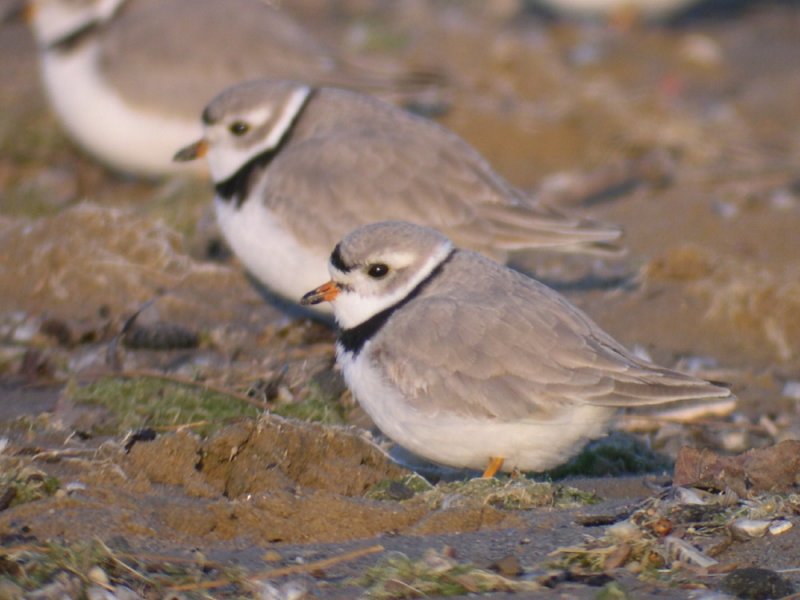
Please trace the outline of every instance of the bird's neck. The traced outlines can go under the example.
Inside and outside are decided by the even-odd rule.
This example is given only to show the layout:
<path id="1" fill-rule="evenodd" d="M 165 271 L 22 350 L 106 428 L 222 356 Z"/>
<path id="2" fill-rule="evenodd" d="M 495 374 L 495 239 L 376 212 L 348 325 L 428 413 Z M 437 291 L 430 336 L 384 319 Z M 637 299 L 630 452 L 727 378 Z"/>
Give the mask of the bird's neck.
<path id="1" fill-rule="evenodd" d="M 299 108 L 277 145 L 258 154 L 246 162 L 231 176 L 226 179 L 215 184 L 215 189 L 217 197 L 224 202 L 234 202 L 238 209 L 247 199 L 258 180 L 258 176 L 266 170 L 274 159 L 291 141 L 296 140 L 296 134 L 300 131 L 309 107 L 314 101 L 317 90 L 312 88 Z"/>

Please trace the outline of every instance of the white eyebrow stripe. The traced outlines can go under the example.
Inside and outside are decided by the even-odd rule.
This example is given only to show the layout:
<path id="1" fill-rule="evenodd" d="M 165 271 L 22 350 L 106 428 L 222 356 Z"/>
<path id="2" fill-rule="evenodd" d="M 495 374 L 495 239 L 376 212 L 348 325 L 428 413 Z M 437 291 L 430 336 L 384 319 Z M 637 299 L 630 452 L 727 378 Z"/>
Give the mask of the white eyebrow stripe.
<path id="1" fill-rule="evenodd" d="M 405 267 L 411 264 L 415 260 L 416 256 L 413 252 L 401 252 L 403 251 L 389 254 L 385 254 L 381 256 L 369 261 L 369 264 L 381 262 L 385 262 L 392 266 L 396 269 Z"/>
<path id="2" fill-rule="evenodd" d="M 256 126 L 264 123 L 273 115 L 273 110 L 269 107 L 262 107 L 232 118 L 227 124 L 229 125 L 238 121 L 243 121 Z"/>
<path id="3" fill-rule="evenodd" d="M 277 146 L 287 131 L 291 126 L 295 118 L 302 108 L 312 89 L 306 85 L 295 90 L 291 95 L 285 105 L 276 123 L 272 128 L 268 137 L 265 142 L 264 147 L 267 149 Z"/>

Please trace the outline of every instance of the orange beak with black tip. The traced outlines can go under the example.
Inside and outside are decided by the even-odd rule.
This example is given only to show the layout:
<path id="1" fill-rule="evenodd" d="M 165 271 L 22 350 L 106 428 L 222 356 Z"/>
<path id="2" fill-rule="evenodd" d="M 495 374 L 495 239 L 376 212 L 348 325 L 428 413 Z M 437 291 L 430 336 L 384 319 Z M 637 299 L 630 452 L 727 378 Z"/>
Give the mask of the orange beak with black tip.
<path id="1" fill-rule="evenodd" d="M 173 162 L 188 162 L 202 157 L 206 155 L 208 151 L 208 143 L 205 139 L 201 139 L 196 142 L 189 145 L 177 151 L 173 157 Z"/>
<path id="2" fill-rule="evenodd" d="M 330 281 L 305 294 L 301 299 L 300 304 L 305 306 L 318 304 L 322 302 L 331 302 L 337 297 L 340 292 L 338 284 L 333 281 Z"/>

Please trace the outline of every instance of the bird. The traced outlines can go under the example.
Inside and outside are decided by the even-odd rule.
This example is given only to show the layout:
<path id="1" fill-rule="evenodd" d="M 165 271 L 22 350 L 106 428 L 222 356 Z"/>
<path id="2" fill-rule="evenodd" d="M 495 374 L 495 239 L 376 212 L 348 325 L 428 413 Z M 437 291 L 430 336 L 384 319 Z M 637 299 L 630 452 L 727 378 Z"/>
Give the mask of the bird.
<path id="1" fill-rule="evenodd" d="M 655 365 L 632 354 L 560 294 L 531 278 L 472 251 L 457 249 L 448 237 L 432 228 L 397 221 L 368 224 L 346 235 L 333 249 L 328 264 L 331 280 L 303 295 L 302 304 L 331 303 L 341 330 L 336 343 L 336 360 L 353 395 L 383 433 L 405 449 L 440 465 L 481 470 L 487 478 L 501 471 L 544 471 L 567 461 L 589 441 L 603 435 L 617 410 L 691 401 L 735 400 L 728 388 Z"/>
<path id="2" fill-rule="evenodd" d="M 214 203 L 218 224 L 232 250 L 254 277 L 279 295 L 293 300 L 326 274 L 326 263 L 331 247 L 349 231 L 374 221 L 403 220 L 439 228 L 462 245 L 505 261 L 511 252 L 535 247 L 594 254 L 618 254 L 621 231 L 617 227 L 566 214 L 534 200 L 502 178 L 476 150 L 445 127 L 364 93 L 332 87 L 318 87 L 295 80 L 260 80 L 238 83 L 219 94 L 203 110 L 204 137 L 176 152 L 176 161 L 192 161 L 205 155 L 216 191 Z"/>
<path id="3" fill-rule="evenodd" d="M 260 0 L 25 0 L 23 12 L 31 26 L 37 48 L 41 77 L 51 105 L 69 135 L 87 152 L 117 171 L 152 178 L 183 171 L 203 172 L 201 164 L 193 168 L 172 162 L 173 149 L 202 133 L 197 116 L 207 102 L 221 90 L 238 81 L 260 77 L 294 77 L 315 82 L 374 89 L 433 85 L 437 74 L 420 72 L 392 75 L 359 69 L 325 46 L 284 11 Z"/>
<path id="4" fill-rule="evenodd" d="M 697 4 L 700 0 L 535 0 L 540 4 L 560 15 L 585 18 L 594 18 L 611 16 L 622 11 L 630 11 L 634 14 L 648 20 L 664 20 L 678 14 L 693 4 Z"/>

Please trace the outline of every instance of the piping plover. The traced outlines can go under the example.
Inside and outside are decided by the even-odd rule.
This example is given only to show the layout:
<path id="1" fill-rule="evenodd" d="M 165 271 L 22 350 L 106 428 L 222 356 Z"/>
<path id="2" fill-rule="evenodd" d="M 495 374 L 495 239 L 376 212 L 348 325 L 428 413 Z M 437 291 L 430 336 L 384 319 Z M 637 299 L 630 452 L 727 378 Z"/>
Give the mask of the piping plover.
<path id="1" fill-rule="evenodd" d="M 78 144 L 105 163 L 121 171 L 153 176 L 188 169 L 171 161 L 175 148 L 202 134 L 197 117 L 206 102 L 224 88 L 240 80 L 262 77 L 291 77 L 321 83 L 349 86 L 391 86 L 403 78 L 381 78 L 375 73 L 366 73 L 338 58 L 284 12 L 261 0 L 26 0 L 28 16 L 39 51 L 41 73 L 49 99 L 61 122 Z"/>
<path id="2" fill-rule="evenodd" d="M 355 397 L 383 433 L 408 450 L 440 464 L 486 470 L 484 476 L 492 476 L 498 470 L 542 471 L 566 461 L 589 440 L 602 435 L 617 409 L 658 405 L 697 399 L 734 399 L 728 389 L 639 359 L 599 328 L 590 318 L 548 287 L 478 254 L 456 249 L 448 238 L 433 229 L 400 222 L 385 222 L 364 226 L 347 235 L 333 250 L 329 263 L 331 281 L 304 295 L 304 305 L 330 301 L 342 330 L 336 345 L 337 360 Z"/>
<path id="3" fill-rule="evenodd" d="M 477 250 L 503 261 L 511 251 L 544 246 L 566 251 L 602 253 L 614 248 L 610 242 L 621 236 L 618 228 L 563 214 L 528 199 L 495 172 L 477 151 L 447 129 L 367 95 L 335 88 L 317 88 L 291 81 L 262 80 L 239 84 L 222 92 L 203 111 L 205 137 L 177 152 L 176 160 L 190 160 L 206 155 L 216 190 L 215 204 L 218 222 L 233 251 L 256 278 L 281 295 L 294 300 L 327 274 L 325 266 L 331 247 L 348 232 L 370 222 L 397 219 L 438 227 L 464 247 Z"/>
<path id="4" fill-rule="evenodd" d="M 630 11 L 646 19 L 664 19 L 676 14 L 691 5 L 696 4 L 700 0 L 536 0 L 541 4 L 560 14 L 582 17 L 597 17 L 611 15 L 620 11 Z"/>

